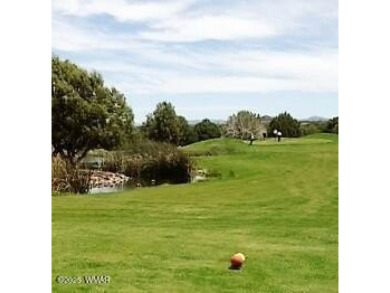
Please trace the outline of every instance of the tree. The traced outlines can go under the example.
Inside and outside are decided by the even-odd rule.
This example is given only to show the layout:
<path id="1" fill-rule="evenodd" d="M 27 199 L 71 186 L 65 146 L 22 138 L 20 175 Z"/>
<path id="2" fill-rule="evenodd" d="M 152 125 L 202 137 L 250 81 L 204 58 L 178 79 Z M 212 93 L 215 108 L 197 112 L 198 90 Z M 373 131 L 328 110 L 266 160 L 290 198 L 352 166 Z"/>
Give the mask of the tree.
<path id="1" fill-rule="evenodd" d="M 199 141 L 206 140 L 214 138 L 218 138 L 222 135 L 221 134 L 219 127 L 214 123 L 213 123 L 208 119 L 203 119 L 202 121 L 194 126 L 194 131 L 197 133 Z"/>
<path id="2" fill-rule="evenodd" d="M 99 73 L 95 72 L 90 73 L 67 60 L 62 62 L 56 55 L 52 59 L 52 148 L 54 157 L 58 154 L 73 165 L 83 159 L 90 149 L 101 148 L 108 150 L 112 149 L 122 143 L 125 137 L 128 137 L 132 133 L 133 127 L 133 114 L 131 108 L 127 106 L 125 96 L 114 88 L 110 89 L 104 86 L 104 82 L 102 77 Z"/>
<path id="3" fill-rule="evenodd" d="M 326 124 L 324 132 L 331 133 L 337 133 L 338 135 L 338 117 L 333 117 L 332 119 L 328 120 L 327 124 Z"/>
<path id="4" fill-rule="evenodd" d="M 275 129 L 281 132 L 284 137 L 298 137 L 301 135 L 300 128 L 300 124 L 297 119 L 294 119 L 289 113 L 285 112 L 280 114 L 276 117 L 272 119 L 268 126 L 268 131 L 269 135 L 274 135 L 273 132 Z"/>
<path id="5" fill-rule="evenodd" d="M 172 104 L 167 102 L 164 102 L 157 104 L 156 108 L 153 113 L 148 115 L 146 121 L 142 126 L 142 130 L 146 135 L 150 139 L 156 141 L 166 142 L 177 145 L 180 140 L 180 122 L 178 117 Z"/>
<path id="6" fill-rule="evenodd" d="M 249 111 L 242 110 L 235 114 L 230 116 L 224 128 L 224 133 L 227 137 L 231 137 L 241 139 L 249 139 L 250 135 L 253 134 L 254 138 L 257 139 L 261 138 L 263 133 L 266 132 L 266 126 L 261 122 L 261 118 L 259 114 L 256 114 Z"/>
<path id="7" fill-rule="evenodd" d="M 178 116 L 179 124 L 179 145 L 184 146 L 195 142 L 198 141 L 198 135 L 195 131 L 193 126 L 189 125 L 187 120 L 182 116 Z"/>
<path id="8" fill-rule="evenodd" d="M 189 130 L 186 137 L 186 143 L 184 144 L 191 144 L 196 142 L 199 141 L 199 137 L 197 132 L 195 131 L 195 127 L 193 125 L 189 125 Z"/>

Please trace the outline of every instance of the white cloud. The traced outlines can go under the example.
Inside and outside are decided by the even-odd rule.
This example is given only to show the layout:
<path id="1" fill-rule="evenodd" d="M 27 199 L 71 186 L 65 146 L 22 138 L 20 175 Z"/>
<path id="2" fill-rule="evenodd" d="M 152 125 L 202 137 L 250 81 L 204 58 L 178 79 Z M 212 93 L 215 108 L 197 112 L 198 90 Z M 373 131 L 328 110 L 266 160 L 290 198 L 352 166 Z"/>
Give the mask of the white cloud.
<path id="1" fill-rule="evenodd" d="M 235 40 L 255 38 L 263 38 L 278 34 L 276 30 L 271 24 L 255 19 L 248 19 L 223 15 L 210 15 L 193 18 L 180 18 L 167 20 L 153 25 L 154 31 L 146 31 L 140 34 L 139 37 L 149 40 L 171 42 L 189 42 L 205 40 Z"/>
<path id="2" fill-rule="evenodd" d="M 177 1 L 160 1 L 152 2 L 142 1 L 134 2 L 136 1 L 114 0 L 69 0 L 65 1 L 61 0 L 53 0 L 53 4 L 52 7 L 54 12 L 58 12 L 66 15 L 85 16 L 104 14 L 110 15 L 120 21 L 147 21 L 165 19 L 180 12 L 191 4 L 191 1 L 185 0 Z"/>
<path id="3" fill-rule="evenodd" d="M 275 91 L 296 91 L 311 92 L 332 91 L 334 90 L 334 86 L 317 79 L 302 79 L 284 78 L 280 79 L 274 78 L 255 77 L 219 76 L 188 76 L 184 77 L 180 76 L 176 76 L 176 79 L 166 79 L 158 90 L 156 92 L 165 94 L 172 93 L 178 94 L 199 93 L 267 93 Z"/>
<path id="4" fill-rule="evenodd" d="M 52 48 L 64 51 L 82 51 L 105 50 L 119 50 L 135 48 L 140 49 L 143 45 L 135 40 L 131 39 L 128 35 L 118 34 L 108 34 L 96 29 L 95 30 L 79 27 L 60 18 L 52 20 Z"/>
<path id="5" fill-rule="evenodd" d="M 223 7 L 216 5 L 212 7 L 206 3 L 193 9 L 191 5 L 197 1 L 175 1 L 75 0 L 65 1 L 53 0 L 53 48 L 61 51 L 89 53 L 89 59 L 78 62 L 81 66 L 108 74 L 104 78 L 124 92 L 139 94 L 228 93 L 265 93 L 278 91 L 337 92 L 337 44 L 329 47 L 323 46 L 314 47 L 307 41 L 304 49 L 294 51 L 280 46 L 276 49 L 265 47 L 262 42 L 266 38 L 281 40 L 292 33 L 301 35 L 308 31 L 321 34 L 319 30 L 328 20 L 330 24 L 337 16 L 337 6 L 335 0 L 310 0 L 236 1 L 226 2 Z M 82 18 L 87 16 L 109 14 L 118 22 L 118 28 L 123 21 L 128 25 L 137 22 L 143 24 L 132 30 L 102 30 L 95 26 L 86 18 L 82 21 L 73 21 L 75 16 Z M 218 40 L 227 45 L 214 48 L 197 44 L 206 40 Z M 255 42 L 255 46 L 247 45 L 247 40 Z M 99 59 L 93 59 L 95 52 L 99 52 Z M 101 58 L 108 51 L 109 57 Z"/>
<path id="6" fill-rule="evenodd" d="M 289 25 L 287 19 L 285 19 L 286 24 L 278 23 L 273 23 L 267 20 L 267 11 L 258 11 L 258 13 L 249 12 L 247 6 L 243 9 L 232 3 L 230 6 L 232 10 L 211 12 L 207 10 L 207 4 L 195 10 L 190 10 L 191 4 L 197 2 L 192 0 L 145 2 L 130 2 L 122 0 L 114 0 L 110 1 L 102 0 L 76 0 L 66 1 L 54 0 L 53 5 L 53 11 L 55 16 L 84 17 L 98 15 L 109 15 L 121 22 L 135 22 L 142 23 L 147 26 L 144 30 L 138 33 L 132 33 L 133 38 L 155 41 L 174 42 L 190 42 L 206 40 L 233 40 L 263 38 L 273 36 L 282 32 L 281 28 Z"/>
<path id="7" fill-rule="evenodd" d="M 254 0 L 246 1 L 227 1 L 222 5 L 215 5 L 211 2 L 197 5 L 194 9 L 192 5 L 199 3 L 193 0 L 143 1 L 109 0 L 69 0 L 65 1 L 59 0 L 53 0 L 53 10 L 54 14 L 83 17 L 97 15 L 109 15 L 121 22 L 140 22 L 148 25 L 150 28 L 139 33 L 138 37 L 150 40 L 170 42 L 188 42 L 204 40 L 236 40 L 248 38 L 261 38 L 284 34 L 296 28 L 310 30 L 313 25 L 306 25 L 301 19 L 308 17 L 320 19 L 337 18 L 337 0 L 286 0 L 258 1 Z"/>
<path id="8" fill-rule="evenodd" d="M 291 90 L 309 92 L 337 92 L 338 82 L 338 65 L 337 54 L 335 50 L 304 52 L 290 52 L 243 50 L 237 50 L 233 52 L 215 52 L 207 55 L 185 51 L 168 53 L 156 50 L 152 52 L 138 52 L 139 56 L 147 57 L 153 55 L 156 60 L 166 59 L 170 61 L 166 64 L 134 64 L 123 61 L 102 61 L 88 62 L 81 64 L 88 68 L 104 72 L 116 73 L 123 82 L 129 92 L 141 94 L 223 93 L 256 92 L 262 93 L 266 92 Z M 169 62 L 173 62 L 176 58 L 183 61 L 182 66 L 169 66 Z"/>

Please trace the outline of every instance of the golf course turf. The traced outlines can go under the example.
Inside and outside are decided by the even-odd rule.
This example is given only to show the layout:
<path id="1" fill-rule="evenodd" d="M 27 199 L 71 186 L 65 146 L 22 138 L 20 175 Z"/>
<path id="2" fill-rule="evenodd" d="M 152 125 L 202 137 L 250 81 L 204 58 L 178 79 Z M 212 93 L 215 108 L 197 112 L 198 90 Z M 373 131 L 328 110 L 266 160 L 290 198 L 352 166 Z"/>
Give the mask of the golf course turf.
<path id="1" fill-rule="evenodd" d="M 338 136 L 330 134 L 317 134 L 308 137 L 285 139 L 278 143 L 271 139 L 265 142 L 257 141 L 250 147 L 247 142 L 228 139 L 218 139 L 201 142 L 182 148 L 194 156 L 197 166 L 207 169 L 214 177 L 204 182 L 143 188 L 112 194 L 80 196 L 52 196 L 52 292 L 314 292 L 325 293 L 338 291 Z M 79 277 L 94 276 L 110 276 L 110 282 L 105 284 L 62 284 L 55 281 L 58 276 Z M 241 271 L 229 270 L 230 257 L 237 252 L 245 253 L 246 261 Z"/>

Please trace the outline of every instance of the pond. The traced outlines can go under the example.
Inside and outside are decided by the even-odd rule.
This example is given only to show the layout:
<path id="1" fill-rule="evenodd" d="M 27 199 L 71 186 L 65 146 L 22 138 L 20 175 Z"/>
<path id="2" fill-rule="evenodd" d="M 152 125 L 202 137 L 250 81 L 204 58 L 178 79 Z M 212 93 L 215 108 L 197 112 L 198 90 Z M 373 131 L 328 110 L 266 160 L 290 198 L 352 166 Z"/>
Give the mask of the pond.
<path id="1" fill-rule="evenodd" d="M 91 194 L 109 193 L 118 192 L 127 189 L 121 186 L 115 186 L 113 187 L 94 187 L 90 189 L 88 193 Z"/>
<path id="2" fill-rule="evenodd" d="M 119 183 L 114 185 L 104 186 L 105 185 L 98 186 L 94 186 L 90 188 L 88 194 L 93 194 L 110 193 L 121 192 L 126 190 L 130 190 L 135 188 L 134 184 L 133 184 L 130 182 L 125 183 L 123 182 L 124 183 Z"/>

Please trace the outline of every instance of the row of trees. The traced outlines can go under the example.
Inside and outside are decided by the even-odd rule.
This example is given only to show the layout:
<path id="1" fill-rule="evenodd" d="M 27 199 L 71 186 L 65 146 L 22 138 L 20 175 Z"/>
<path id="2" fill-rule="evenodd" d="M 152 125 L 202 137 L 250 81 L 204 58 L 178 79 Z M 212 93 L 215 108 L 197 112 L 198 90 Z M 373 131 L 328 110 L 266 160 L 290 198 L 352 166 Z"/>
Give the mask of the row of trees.
<path id="1" fill-rule="evenodd" d="M 274 118 L 268 123 L 258 114 L 248 111 L 241 111 L 230 116 L 225 124 L 218 125 L 206 119 L 195 125 L 190 125 L 184 116 L 177 115 L 173 105 L 168 102 L 159 103 L 153 112 L 148 115 L 146 120 L 141 127 L 135 127 L 132 109 L 126 102 L 125 96 L 115 88 L 106 86 L 101 75 L 96 72 L 89 72 L 68 61 L 63 61 L 54 55 L 52 59 L 52 153 L 53 157 L 52 172 L 53 186 L 57 185 L 61 187 L 64 182 L 71 192 L 82 193 L 89 191 L 90 172 L 85 170 L 80 163 L 89 151 L 96 149 L 115 150 L 114 154 L 121 154 L 106 163 L 105 167 L 112 171 L 124 173 L 138 181 L 172 182 L 170 183 L 186 182 L 190 176 L 192 161 L 186 154 L 175 147 L 224 136 L 240 139 L 247 139 L 251 137 L 258 139 L 268 132 L 269 136 L 275 128 L 285 136 L 295 137 L 319 129 L 309 126 L 303 130 L 301 124 L 289 114 L 285 112 Z M 338 133 L 338 117 L 328 120 L 325 126 L 321 128 L 324 132 L 333 132 Z"/>
<path id="2" fill-rule="evenodd" d="M 172 104 L 168 102 L 163 102 L 156 105 L 156 108 L 153 113 L 149 114 L 146 120 L 141 127 L 141 133 L 145 135 L 148 138 L 155 141 L 166 142 L 177 145 L 184 145 L 199 141 L 221 137 L 219 126 L 207 119 L 202 120 L 202 121 L 194 126 L 190 125 L 186 119 L 182 116 L 177 115 Z"/>
<path id="3" fill-rule="evenodd" d="M 68 61 L 62 61 L 56 55 L 52 59 L 52 152 L 54 156 L 59 155 L 72 165 L 79 163 L 90 150 L 97 149 L 111 150 L 121 148 L 124 144 L 128 144 L 134 141 L 135 129 L 133 112 L 126 102 L 125 96 L 116 89 L 105 86 L 102 76 L 96 72 L 89 72 Z M 221 133 L 219 126 L 206 119 L 193 126 L 182 116 L 177 115 L 172 104 L 167 102 L 163 102 L 158 104 L 154 112 L 148 115 L 146 121 L 141 127 L 138 135 L 141 140 L 148 139 L 159 142 L 166 142 L 176 145 L 184 145 L 203 140 L 220 137 Z"/>
<path id="4" fill-rule="evenodd" d="M 54 157 L 58 154 L 73 165 L 81 161 L 90 150 L 99 148 L 109 150 L 116 149 L 125 143 L 131 143 L 136 135 L 140 140 L 147 139 L 159 142 L 165 142 L 175 145 L 185 145 L 222 136 L 240 139 L 247 139 L 251 136 L 258 140 L 265 134 L 272 135 L 275 128 L 287 137 L 296 137 L 318 129 L 312 126 L 305 128 L 287 112 L 282 113 L 275 117 L 267 124 L 260 115 L 249 111 L 241 111 L 230 116 L 224 125 L 218 125 L 206 119 L 195 125 L 189 125 L 185 117 L 177 115 L 174 106 L 168 102 L 159 103 L 153 112 L 148 115 L 146 120 L 138 130 L 134 125 L 134 114 L 126 102 L 125 96 L 116 89 L 105 86 L 102 76 L 96 72 L 89 72 L 68 61 L 63 61 L 54 55 L 52 59 L 52 148 Z M 321 128 L 322 132 L 338 133 L 338 116 L 327 122 L 325 126 Z"/>
<path id="5" fill-rule="evenodd" d="M 141 133 L 151 140 L 167 142 L 177 145 L 185 145 L 204 140 L 221 137 L 221 136 L 239 139 L 248 139 L 252 136 L 255 139 L 261 139 L 264 135 L 269 136 L 274 136 L 274 130 L 281 132 L 283 137 L 297 137 L 310 134 L 323 132 L 334 133 L 338 133 L 338 117 L 335 117 L 325 122 L 313 122 L 303 124 L 286 112 L 280 114 L 269 121 L 265 121 L 259 114 L 244 110 L 230 116 L 225 124 L 218 125 L 207 119 L 193 126 L 188 124 L 187 120 L 182 116 L 177 116 L 174 108 L 171 103 L 163 102 L 158 104 L 154 112 L 148 115 L 146 121 L 141 128 Z"/>

